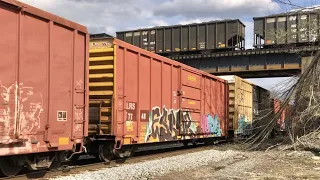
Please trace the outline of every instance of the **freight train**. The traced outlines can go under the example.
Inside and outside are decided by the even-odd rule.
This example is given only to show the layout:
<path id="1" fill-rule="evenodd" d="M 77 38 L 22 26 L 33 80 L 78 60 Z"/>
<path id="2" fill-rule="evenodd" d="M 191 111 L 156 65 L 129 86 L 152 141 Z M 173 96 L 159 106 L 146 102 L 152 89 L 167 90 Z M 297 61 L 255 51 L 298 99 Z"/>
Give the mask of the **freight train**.
<path id="1" fill-rule="evenodd" d="M 209 143 L 214 140 L 230 138 L 235 130 L 238 137 L 243 135 L 246 128 L 252 128 L 252 118 L 259 110 L 267 91 L 234 76 L 235 83 L 223 79 L 129 44 L 116 38 L 94 35 L 90 37 L 86 27 L 15 0 L 0 0 L 0 15 L 1 29 L 0 53 L 2 58 L 0 64 L 1 102 L 0 131 L 0 172 L 6 176 L 14 176 L 24 167 L 35 170 L 59 167 L 62 161 L 76 159 L 82 153 L 92 154 L 107 162 L 116 157 L 124 158 L 131 156 L 137 146 L 142 145 L 169 142 L 181 142 L 185 144 L 200 142 Z"/>
<path id="2" fill-rule="evenodd" d="M 245 25 L 238 19 L 234 19 L 230 20 L 214 21 L 184 25 L 165 26 L 145 29 L 141 29 L 129 31 L 117 32 L 117 38 L 124 41 L 149 51 L 161 54 L 170 53 L 182 53 L 193 52 L 191 53 L 207 51 L 208 52 L 213 52 L 216 50 L 244 49 L 245 41 L 244 43 L 245 35 Z"/>
<path id="3" fill-rule="evenodd" d="M 165 26 L 116 32 L 116 37 L 119 39 L 149 51 L 166 56 L 169 55 L 187 54 L 210 53 L 225 51 L 245 50 L 245 24 L 238 19 L 227 19 L 225 20 L 213 21 L 181 25 Z M 318 45 L 319 39 L 319 17 L 318 6 L 314 7 L 292 10 L 286 13 L 277 14 L 261 17 L 254 17 L 254 39 L 253 48 L 270 48 L 288 46 L 308 46 L 312 44 Z"/>

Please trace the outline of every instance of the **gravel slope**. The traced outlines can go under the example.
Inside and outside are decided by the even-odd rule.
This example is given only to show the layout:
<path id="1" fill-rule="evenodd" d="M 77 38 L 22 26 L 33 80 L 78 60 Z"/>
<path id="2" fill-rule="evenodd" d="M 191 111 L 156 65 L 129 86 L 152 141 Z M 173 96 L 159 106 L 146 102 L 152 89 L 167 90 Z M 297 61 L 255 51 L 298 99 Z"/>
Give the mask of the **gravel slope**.
<path id="1" fill-rule="evenodd" d="M 159 176 L 175 171 L 183 171 L 210 164 L 216 162 L 222 161 L 231 157 L 241 155 L 244 153 L 230 150 L 226 151 L 210 150 L 206 150 L 204 151 L 191 153 L 170 157 L 144 162 L 137 163 L 133 164 L 123 165 L 117 167 L 101 169 L 101 170 L 90 172 L 84 172 L 81 174 L 73 175 L 62 177 L 54 178 L 54 180 L 75 180 L 77 179 L 82 180 L 86 179 L 87 180 L 93 179 L 95 180 L 106 179 L 110 179 L 114 180 L 119 179 L 131 180 L 140 179 L 147 179 L 148 177 Z"/>

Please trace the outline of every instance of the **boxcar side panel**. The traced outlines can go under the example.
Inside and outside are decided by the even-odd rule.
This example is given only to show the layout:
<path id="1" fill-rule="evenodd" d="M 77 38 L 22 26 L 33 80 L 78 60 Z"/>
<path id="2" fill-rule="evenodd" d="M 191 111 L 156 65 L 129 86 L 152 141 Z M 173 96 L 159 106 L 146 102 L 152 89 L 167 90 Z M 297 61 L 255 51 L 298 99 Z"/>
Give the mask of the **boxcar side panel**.
<path id="1" fill-rule="evenodd" d="M 23 104 L 25 116 L 27 115 L 27 108 L 31 108 L 30 109 L 32 113 L 32 108 L 34 108 L 35 113 L 34 116 L 39 117 L 43 121 L 30 121 L 25 117 L 20 120 L 21 124 L 20 128 L 21 134 L 27 138 L 28 134 L 33 134 L 37 136 L 37 139 L 42 139 L 46 130 L 45 127 L 47 124 L 46 119 L 48 119 L 49 112 L 48 114 L 49 109 L 48 104 L 44 104 L 48 101 L 48 82 L 49 52 L 49 38 L 42 38 L 45 37 L 49 37 L 49 24 L 45 21 L 26 15 L 23 22 L 24 28 L 22 36 L 23 50 L 22 54 L 23 59 L 20 59 L 19 64 L 20 68 L 18 73 L 20 78 L 19 79 L 22 85 L 21 89 L 23 93 L 22 96 L 25 96 L 26 100 Z M 32 105 L 35 107 L 30 107 L 28 104 Z M 38 130 L 40 133 L 36 133 Z M 34 127 L 33 129 L 30 127 Z"/>
<path id="2" fill-rule="evenodd" d="M 87 135 L 88 128 L 87 125 L 88 121 L 84 122 L 84 116 L 88 116 L 88 108 L 85 107 L 88 105 L 88 96 L 83 96 L 87 93 L 86 90 L 90 88 L 88 88 L 88 76 L 89 68 L 82 70 L 81 69 L 88 66 L 88 47 L 85 45 L 89 43 L 87 35 L 83 33 L 75 31 L 74 34 L 74 43 L 75 41 L 74 50 L 74 56 L 73 73 L 74 71 L 73 80 L 73 90 L 74 88 L 73 107 L 74 105 L 73 114 L 72 135 L 71 140 L 80 139 Z"/>
<path id="3" fill-rule="evenodd" d="M 225 94 L 228 88 L 226 81 L 220 79 L 179 63 L 146 51 L 116 39 L 114 40 L 116 54 L 115 58 L 115 87 L 116 87 L 114 95 L 115 101 L 114 106 L 116 114 L 113 119 L 115 131 L 116 141 L 121 141 L 124 145 L 128 144 L 160 142 L 205 137 L 221 137 L 226 135 L 226 116 L 228 103 Z M 207 94 L 205 91 L 209 92 L 209 99 L 206 98 Z M 207 81 L 207 86 L 201 83 Z M 203 105 L 207 104 L 204 110 Z"/>
<path id="4" fill-rule="evenodd" d="M 88 71 L 87 56 L 88 48 L 88 38 L 86 28 L 82 26 L 28 5 L 15 1 L 0 0 L 0 6 L 1 34 L 0 53 L 3 58 L 0 64 L 1 72 L 0 76 L 1 86 L 3 89 L 2 101 L 0 111 L 6 115 L 0 118 L 0 143 L 5 145 L 0 150 L 0 155 L 6 155 L 36 153 L 54 150 L 71 150 L 76 143 L 82 144 L 83 136 L 86 135 L 87 115 L 86 105 L 88 98 L 87 83 L 86 79 Z M 17 8 L 17 6 L 23 6 L 27 8 Z M 24 9 L 23 13 L 20 9 Z"/>
<path id="5" fill-rule="evenodd" d="M 0 20 L 1 24 L 0 33 L 1 37 L 0 46 L 0 53 L 2 58 L 0 65 L 0 70 L 1 90 L 4 95 L 2 95 L 0 106 L 1 114 L 6 114 L 6 116 L 2 117 L 0 123 L 0 140 L 2 143 L 11 139 L 14 138 L 16 130 L 15 127 L 15 123 L 13 119 L 14 115 L 15 104 L 14 99 L 11 101 L 9 99 L 15 98 L 13 93 L 17 77 L 17 70 L 19 55 L 19 30 L 19 23 L 18 19 L 20 15 L 18 11 L 14 11 L 8 8 L 6 8 L 0 5 Z"/>

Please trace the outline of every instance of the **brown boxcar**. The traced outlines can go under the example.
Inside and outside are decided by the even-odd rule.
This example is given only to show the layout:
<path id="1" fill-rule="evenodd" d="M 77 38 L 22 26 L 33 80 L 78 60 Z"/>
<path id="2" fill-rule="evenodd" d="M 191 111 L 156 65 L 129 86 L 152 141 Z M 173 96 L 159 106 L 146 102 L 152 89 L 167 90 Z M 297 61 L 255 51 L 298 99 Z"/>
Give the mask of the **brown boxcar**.
<path id="1" fill-rule="evenodd" d="M 80 152 L 83 144 L 83 135 L 87 135 L 87 118 L 88 114 L 86 105 L 88 100 L 87 81 L 88 77 L 88 48 L 89 38 L 86 27 L 80 25 L 20 2 L 13 0 L 0 0 L 0 53 L 1 57 L 0 68 L 1 98 L 0 109 L 1 113 L 0 120 L 0 168 L 4 174 L 11 175 L 15 173 L 6 170 L 19 169 L 17 161 L 22 163 L 27 154 L 38 153 L 26 162 L 31 169 L 43 168 L 50 164 L 54 156 L 49 153 L 45 155 L 39 153 L 44 152 L 55 152 L 67 150 L 72 150 L 75 146 Z M 11 155 L 9 159 L 5 156 Z M 42 160 L 38 161 L 41 155 Z M 15 156 L 24 154 L 25 156 Z M 46 164 L 44 160 L 48 160 Z"/>
<path id="2" fill-rule="evenodd" d="M 100 137 L 115 136 L 115 148 L 117 149 L 124 145 L 129 145 L 202 138 L 209 137 L 225 137 L 227 129 L 228 103 L 228 88 L 227 81 L 177 62 L 147 51 L 114 38 L 92 38 L 90 42 L 90 98 L 90 105 L 89 132 L 90 136 Z"/>
<path id="3" fill-rule="evenodd" d="M 303 9 L 294 10 L 286 13 L 278 14 L 262 17 L 254 17 L 254 47 L 264 47 L 269 46 L 291 44 L 295 45 L 299 44 L 314 43 L 319 41 L 319 14 L 317 8 L 311 8 L 309 9 L 305 8 L 309 11 L 306 11 Z"/>
<path id="4" fill-rule="evenodd" d="M 190 24 L 184 25 L 164 26 L 145 29 L 140 29 L 128 31 L 117 32 L 117 38 L 131 44 L 146 50 L 157 53 L 175 53 L 193 51 L 199 51 L 208 50 L 244 48 L 245 46 L 244 42 L 245 36 L 245 25 L 238 19 L 233 19 L 231 20 L 224 20 Z"/>

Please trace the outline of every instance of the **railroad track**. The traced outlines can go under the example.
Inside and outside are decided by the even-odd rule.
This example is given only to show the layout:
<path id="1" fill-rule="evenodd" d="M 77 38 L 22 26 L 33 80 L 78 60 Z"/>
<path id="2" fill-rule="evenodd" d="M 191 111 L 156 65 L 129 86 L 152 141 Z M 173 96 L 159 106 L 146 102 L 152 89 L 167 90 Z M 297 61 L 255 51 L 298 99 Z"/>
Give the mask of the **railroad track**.
<path id="1" fill-rule="evenodd" d="M 79 160 L 76 164 L 66 163 L 68 164 L 63 164 L 61 168 L 55 170 L 34 172 L 28 174 L 26 169 L 22 174 L 10 178 L 6 177 L 0 178 L 0 180 L 10 179 L 14 180 L 37 179 L 41 180 L 45 180 L 59 176 L 67 176 L 73 174 L 77 174 L 86 171 L 95 171 L 104 168 L 109 168 L 119 166 L 123 164 L 129 164 L 141 162 L 168 157 L 188 153 L 206 150 L 207 149 L 211 149 L 214 147 L 223 146 L 225 143 L 220 143 L 216 145 L 210 145 L 200 144 L 196 146 L 187 146 L 189 147 L 181 146 L 182 145 L 163 149 L 143 150 L 136 152 L 134 156 L 130 158 L 126 159 L 118 159 L 114 160 L 107 164 L 104 162 L 100 162 L 95 158 L 91 158 Z"/>

